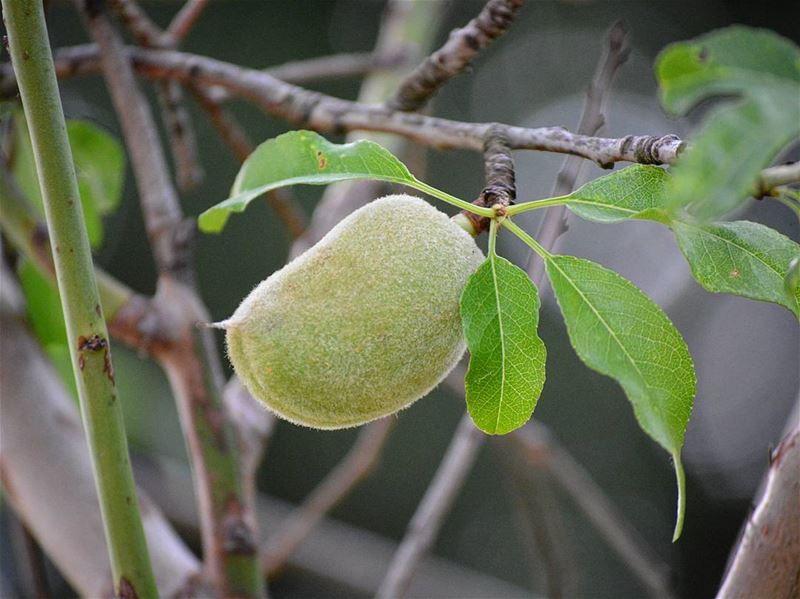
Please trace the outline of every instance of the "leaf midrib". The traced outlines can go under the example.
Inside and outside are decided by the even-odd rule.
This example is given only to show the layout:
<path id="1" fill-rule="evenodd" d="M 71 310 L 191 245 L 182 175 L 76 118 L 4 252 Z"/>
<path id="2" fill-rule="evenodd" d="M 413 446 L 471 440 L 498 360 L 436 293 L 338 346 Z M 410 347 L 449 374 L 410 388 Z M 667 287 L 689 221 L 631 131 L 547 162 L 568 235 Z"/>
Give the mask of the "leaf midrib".
<path id="1" fill-rule="evenodd" d="M 495 433 L 499 429 L 500 419 L 504 399 L 505 383 L 506 358 L 504 329 L 503 324 L 502 315 L 496 270 L 496 254 L 492 253 L 490 256 L 490 262 L 494 287 L 495 300 L 497 309 L 500 338 L 501 360 L 501 375 L 500 394 L 496 413 L 497 413 L 494 431 Z"/>
<path id="2" fill-rule="evenodd" d="M 570 277 L 559 267 L 557 263 L 550 259 L 549 263 L 553 265 L 562 275 L 565 279 L 580 296 L 582 299 L 608 331 L 614 340 L 622 350 L 624 354 L 635 370 L 645 388 L 650 389 L 643 374 L 633 358 L 614 331 L 581 290 L 575 285 Z"/>
<path id="3" fill-rule="evenodd" d="M 603 203 L 600 201 L 595 201 L 576 199 L 569 199 L 567 204 L 573 203 L 574 204 L 583 204 L 595 207 L 599 207 L 612 210 L 617 210 L 621 212 L 624 212 L 633 214 L 643 212 L 643 210 L 637 210 L 626 208 L 613 204 Z"/>

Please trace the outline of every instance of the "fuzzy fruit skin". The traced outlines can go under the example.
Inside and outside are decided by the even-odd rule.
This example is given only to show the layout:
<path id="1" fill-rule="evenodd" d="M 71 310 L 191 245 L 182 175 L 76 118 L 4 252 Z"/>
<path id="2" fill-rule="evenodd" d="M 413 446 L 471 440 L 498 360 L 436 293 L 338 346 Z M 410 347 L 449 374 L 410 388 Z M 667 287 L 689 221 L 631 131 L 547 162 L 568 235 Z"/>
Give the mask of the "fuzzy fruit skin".
<path id="1" fill-rule="evenodd" d="M 467 280 L 484 259 L 473 239 L 444 214 L 423 200 L 405 195 L 392 195 L 374 201 L 346 217 L 317 244 L 257 286 L 225 323 L 228 353 L 235 370 L 251 394 L 279 416 L 294 423 L 318 429 L 335 429 L 356 426 L 405 408 L 435 387 L 457 363 L 465 350 L 459 313 L 459 298 Z"/>

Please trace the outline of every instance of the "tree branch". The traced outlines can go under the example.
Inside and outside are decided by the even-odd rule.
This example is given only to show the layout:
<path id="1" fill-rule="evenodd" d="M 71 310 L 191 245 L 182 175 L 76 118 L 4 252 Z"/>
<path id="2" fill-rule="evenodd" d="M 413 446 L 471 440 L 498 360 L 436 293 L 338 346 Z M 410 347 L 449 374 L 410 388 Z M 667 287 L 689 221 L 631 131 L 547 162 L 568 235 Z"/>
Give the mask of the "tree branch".
<path id="1" fill-rule="evenodd" d="M 190 190 L 202 181 L 203 173 L 198 161 L 195 135 L 191 120 L 183 103 L 183 89 L 175 82 L 159 80 L 156 84 L 156 91 L 162 114 L 162 119 L 168 136 L 175 165 L 178 187 L 183 191 Z M 110 0 L 111 5 L 133 35 L 139 45 L 152 48 L 174 49 L 176 45 L 171 36 L 165 33 L 154 23 L 148 17 L 135 0 Z"/>
<path id="2" fill-rule="evenodd" d="M 303 502 L 301 506 L 290 513 L 275 533 L 269 536 L 268 541 L 262 552 L 262 564 L 267 577 L 271 578 L 278 574 L 292 555 L 328 512 L 341 502 L 355 486 L 370 474 L 377 464 L 382 450 L 395 422 L 392 417 L 386 417 L 370 424 L 362 429 L 355 443 L 348 453 Z"/>
<path id="3" fill-rule="evenodd" d="M 209 321 L 206 310 L 193 288 L 194 275 L 188 238 L 194 227 L 184 222 L 149 108 L 137 85 L 117 35 L 104 15 L 77 0 L 78 10 L 83 10 L 88 29 L 101 50 L 101 62 L 132 158 L 146 225 L 161 276 L 155 299 L 159 315 L 175 332 L 175 343 L 153 347 L 153 354 L 164 368 L 174 391 L 182 426 L 192 461 L 203 534 L 204 559 L 217 592 L 225 596 L 259 596 L 263 587 L 256 557 L 255 519 L 244 501 L 236 437 L 221 400 L 221 364 L 209 331 L 197 329 L 197 323 Z"/>
<path id="4" fill-rule="evenodd" d="M 408 530 L 392 560 L 386 575 L 376 595 L 379 599 L 393 599 L 403 596 L 409 586 L 414 571 L 435 540 L 443 522 L 464 482 L 473 464 L 485 435 L 475 427 L 469 414 L 465 413 L 462 417 L 451 442 L 439 467 L 409 525 Z"/>
<path id="5" fill-rule="evenodd" d="M 649 546 L 642 540 L 637 532 L 583 467 L 564 447 L 560 445 L 549 430 L 541 423 L 533 421 L 508 436 L 508 441 L 525 460 L 529 467 L 545 469 L 550 473 L 604 539 L 653 597 L 665 598 L 671 596 L 667 566 Z"/>
<path id="6" fill-rule="evenodd" d="M 91 462 L 82 427 L 75 406 L 49 361 L 20 320 L 9 308 L 9 294 L 19 291 L 13 277 L 3 264 L 0 307 L 0 328 L 3 332 L 3 341 L 0 345 L 0 410 L 3 416 L 0 426 L 0 474 L 6 498 L 61 572 L 79 594 L 88 597 L 111 597 L 113 593 L 111 572 L 98 499 L 94 486 Z M 200 564 L 171 528 L 155 505 L 140 491 L 142 522 L 160 594 L 165 597 L 187 596 L 199 590 L 201 582 Z"/>
<path id="7" fill-rule="evenodd" d="M 603 112 L 616 72 L 628 59 L 630 51 L 627 41 L 627 32 L 622 21 L 616 21 L 609 30 L 606 37 L 607 47 L 596 67 L 594 74 L 588 88 L 577 131 L 581 134 L 594 135 L 605 123 Z M 546 209 L 535 238 L 547 248 L 554 249 L 560 237 L 567 229 L 567 206 L 554 206 Z M 555 181 L 551 196 L 567 195 L 574 188 L 583 162 L 575 156 L 567 156 L 564 161 Z M 545 280 L 545 271 L 544 262 L 529 249 L 527 270 L 530 277 L 540 289 Z"/>
<path id="8" fill-rule="evenodd" d="M 120 403 L 118 399 L 108 334 L 102 311 L 69 142 L 54 69 L 42 5 L 18 0 L 2 0 L 3 17 L 8 29 L 8 44 L 17 76 L 30 136 L 50 237 L 53 241 L 53 258 L 67 333 L 67 340 L 94 472 L 113 576 L 114 593 L 133 593 L 143 598 L 155 597 L 157 593 L 137 503 Z"/>
<path id="9" fill-rule="evenodd" d="M 135 69 L 145 77 L 156 79 L 172 79 L 195 85 L 223 87 L 236 96 L 252 101 L 266 112 L 298 126 L 309 127 L 321 132 L 337 133 L 356 130 L 379 131 L 396 134 L 432 147 L 482 151 L 486 132 L 494 123 L 470 123 L 395 111 L 382 106 L 349 101 L 307 90 L 279 80 L 264 72 L 240 67 L 207 57 L 175 51 L 128 48 L 126 52 Z M 658 136 L 626 136 L 622 138 L 606 138 L 575 134 L 560 127 L 527 128 L 501 124 L 511 149 L 527 149 L 572 154 L 592 160 L 604 167 L 611 167 L 615 162 L 626 161 L 647 164 L 671 164 L 685 144 L 674 135 Z M 10 83 L 4 70 L 0 89 L 8 89 Z"/>
<path id="10" fill-rule="evenodd" d="M 756 195 L 759 196 L 770 195 L 778 186 L 800 183 L 800 161 L 771 167 L 762 171 L 759 184 L 759 189 Z"/>
<path id="11" fill-rule="evenodd" d="M 417 111 L 425 105 L 447 81 L 461 72 L 471 63 L 478 53 L 504 34 L 513 21 L 524 0 L 489 0 L 476 18 L 462 28 L 453 30 L 444 46 L 430 55 L 412 72 L 386 104 L 390 109 L 408 112 Z"/>
<path id="12" fill-rule="evenodd" d="M 799 596 L 800 590 L 800 426 L 791 431 L 770 455 L 770 462 L 761 497 L 753 512 L 748 518 L 743 532 L 716 599 L 745 599 L 753 597 L 768 597 L 776 599 L 788 599 Z"/>
<path id="13" fill-rule="evenodd" d="M 173 18 L 166 31 L 166 35 L 169 39 L 168 46 L 177 47 L 185 39 L 208 4 L 208 0 L 187 0 L 184 5 L 180 10 Z"/>
<path id="14" fill-rule="evenodd" d="M 503 127 L 496 126 L 489 129 L 484 144 L 484 159 L 486 186 L 479 197 L 473 203 L 478 206 L 487 207 L 498 205 L 506 207 L 513 203 L 516 197 L 516 188 L 513 159 Z M 475 237 L 490 228 L 490 218 L 479 216 L 467 210 L 463 211 L 454 217 L 454 221 L 471 233 Z"/>

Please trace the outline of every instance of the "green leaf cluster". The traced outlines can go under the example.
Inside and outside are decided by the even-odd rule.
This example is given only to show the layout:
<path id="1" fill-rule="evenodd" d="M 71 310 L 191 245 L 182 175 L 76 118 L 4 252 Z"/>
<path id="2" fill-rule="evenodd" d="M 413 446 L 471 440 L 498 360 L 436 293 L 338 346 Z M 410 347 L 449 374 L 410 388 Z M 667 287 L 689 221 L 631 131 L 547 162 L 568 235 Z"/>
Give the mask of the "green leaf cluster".
<path id="1" fill-rule="evenodd" d="M 727 100 L 711 112 L 674 169 L 675 176 L 671 184 L 669 208 L 674 213 L 686 208 L 699 219 L 706 220 L 717 218 L 735 208 L 757 190 L 760 171 L 770 163 L 780 151 L 800 135 L 800 47 L 770 31 L 737 26 L 712 32 L 692 40 L 669 45 L 658 57 L 655 69 L 661 88 L 661 100 L 665 109 L 674 115 L 683 115 L 702 100 L 723 95 Z"/>
<path id="2" fill-rule="evenodd" d="M 103 217 L 112 214 L 118 207 L 121 199 L 124 182 L 125 159 L 123 149 L 117 140 L 103 130 L 89 122 L 70 119 L 67 123 L 67 131 L 74 162 L 89 241 L 93 249 L 100 247 L 103 241 Z M 43 204 L 27 124 L 21 111 L 17 111 L 14 116 L 14 134 L 13 176 L 21 189 L 43 217 Z"/>
<path id="3" fill-rule="evenodd" d="M 768 31 L 733 27 L 667 47 L 655 65 L 665 109 L 680 116 L 704 99 L 714 96 L 734 98 L 713 110 L 672 172 L 653 166 L 633 166 L 593 181 L 565 196 L 512 205 L 501 213 L 465 202 L 416 179 L 398 159 L 380 145 L 364 140 L 348 144 L 334 144 L 310 131 L 293 131 L 265 142 L 246 160 L 227 199 L 199 216 L 202 231 L 220 232 L 231 212 L 242 212 L 253 199 L 274 188 L 295 184 L 325 184 L 351 179 L 374 179 L 407 185 L 491 220 L 488 256 L 463 289 L 460 306 L 464 334 L 471 356 L 465 380 L 467 408 L 476 426 L 488 434 L 505 434 L 527 423 L 535 408 L 545 382 L 546 349 L 537 332 L 540 304 L 538 289 L 523 271 L 496 253 L 496 237 L 501 227 L 517 235 L 542 257 L 573 347 L 585 365 L 620 382 L 641 427 L 672 456 L 678 485 L 678 503 L 675 538 L 680 535 L 685 507 L 685 480 L 680 455 L 696 389 L 696 374 L 686 342 L 662 310 L 630 281 L 594 262 L 571 256 L 552 255 L 512 221 L 517 213 L 564 204 L 579 217 L 605 224 L 633 219 L 654 221 L 671 228 L 696 280 L 709 291 L 734 294 L 784 306 L 800 318 L 800 245 L 768 227 L 752 222 L 711 222 L 739 205 L 757 186 L 761 171 L 800 131 L 800 50 L 792 43 Z M 797 210 L 789 191 L 780 200 Z"/>

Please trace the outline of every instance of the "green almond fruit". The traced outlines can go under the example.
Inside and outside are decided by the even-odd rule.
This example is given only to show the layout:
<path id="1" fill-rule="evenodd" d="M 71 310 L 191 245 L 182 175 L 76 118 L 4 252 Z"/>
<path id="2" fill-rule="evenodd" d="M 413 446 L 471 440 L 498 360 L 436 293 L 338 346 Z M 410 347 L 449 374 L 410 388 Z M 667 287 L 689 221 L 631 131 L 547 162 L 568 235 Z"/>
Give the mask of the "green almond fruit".
<path id="1" fill-rule="evenodd" d="M 484 259 L 472 237 L 441 212 L 423 200 L 403 194 L 380 198 L 346 217 L 317 244 L 257 286 L 222 326 L 227 330 L 228 353 L 235 370 L 252 395 L 281 417 L 297 424 L 320 429 L 336 429 L 359 425 L 405 408 L 435 387 L 459 361 L 465 349 L 459 313 L 459 299 L 468 279 Z"/>

